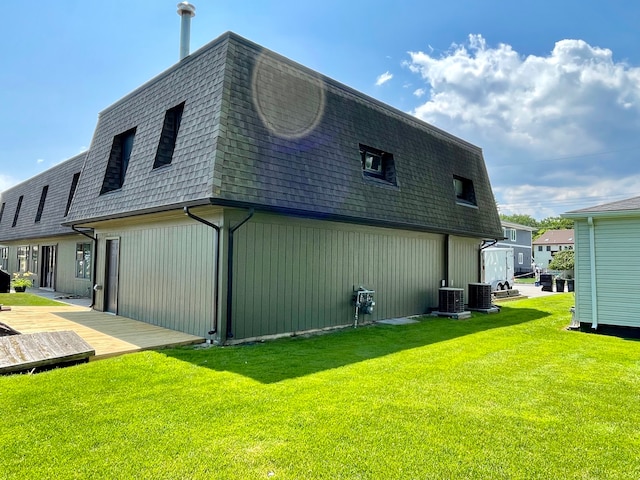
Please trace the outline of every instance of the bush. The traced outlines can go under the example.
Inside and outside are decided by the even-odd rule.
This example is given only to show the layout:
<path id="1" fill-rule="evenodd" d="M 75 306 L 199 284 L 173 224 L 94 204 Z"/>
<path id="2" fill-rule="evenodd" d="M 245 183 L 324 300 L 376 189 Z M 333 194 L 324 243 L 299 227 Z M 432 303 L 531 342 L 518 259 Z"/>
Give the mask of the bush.
<path id="1" fill-rule="evenodd" d="M 553 259 L 549 265 L 548 268 L 553 270 L 572 271 L 574 270 L 575 258 L 575 254 L 574 250 L 565 250 L 557 253 L 553 258 Z"/>

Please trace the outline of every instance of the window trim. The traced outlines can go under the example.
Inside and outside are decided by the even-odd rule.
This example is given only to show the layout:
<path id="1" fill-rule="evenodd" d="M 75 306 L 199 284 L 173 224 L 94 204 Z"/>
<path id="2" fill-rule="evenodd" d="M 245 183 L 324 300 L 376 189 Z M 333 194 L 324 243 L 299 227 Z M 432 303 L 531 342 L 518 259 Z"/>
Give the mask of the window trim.
<path id="1" fill-rule="evenodd" d="M 93 257 L 92 244 L 89 242 L 77 242 L 75 252 L 75 279 L 91 280 L 91 272 Z M 82 252 L 82 259 L 78 258 L 78 252 Z"/>
<path id="2" fill-rule="evenodd" d="M 23 201 L 24 195 L 21 195 L 18 200 L 18 203 L 17 203 L 13 221 L 12 224 L 12 228 L 16 227 L 19 216 L 19 215 Z"/>
<path id="3" fill-rule="evenodd" d="M 80 174 L 80 172 L 76 172 L 73 176 L 65 209 L 64 217 L 67 217 L 72 203 L 73 198 L 75 194 L 79 180 Z"/>
<path id="4" fill-rule="evenodd" d="M 123 187 L 131 156 L 135 146 L 135 138 L 137 127 L 134 127 L 113 137 L 112 144 L 106 168 L 100 195 L 114 191 L 118 191 Z M 127 144 L 130 140 L 130 145 Z"/>
<path id="5" fill-rule="evenodd" d="M 395 166 L 395 162 L 393 154 L 363 144 L 359 144 L 360 157 L 360 161 L 363 177 L 377 180 L 393 186 L 397 186 L 397 180 Z M 367 166 L 367 156 L 379 158 L 380 169 L 375 169 Z"/>
<path id="6" fill-rule="evenodd" d="M 472 180 L 458 175 L 453 175 L 453 187 L 456 203 L 459 205 L 477 207 L 477 200 L 475 195 L 475 191 Z"/>
<path id="7" fill-rule="evenodd" d="M 161 134 L 152 169 L 154 170 L 171 165 L 172 163 L 184 111 L 186 101 L 166 110 Z"/>
<path id="8" fill-rule="evenodd" d="M 42 189 L 37 211 L 34 223 L 39 223 L 41 220 L 48 192 L 49 186 L 50 185 L 45 185 Z"/>

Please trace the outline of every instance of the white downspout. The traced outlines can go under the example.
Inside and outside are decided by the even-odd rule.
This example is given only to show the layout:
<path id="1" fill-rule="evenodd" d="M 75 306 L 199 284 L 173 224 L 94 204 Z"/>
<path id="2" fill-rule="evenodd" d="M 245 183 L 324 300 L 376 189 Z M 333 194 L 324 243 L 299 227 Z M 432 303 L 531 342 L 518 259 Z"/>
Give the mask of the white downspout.
<path id="1" fill-rule="evenodd" d="M 596 269 L 595 234 L 595 227 L 593 217 L 588 217 L 589 231 L 590 257 L 591 290 L 592 323 L 592 328 L 597 330 L 598 324 L 598 310 L 596 284 Z"/>

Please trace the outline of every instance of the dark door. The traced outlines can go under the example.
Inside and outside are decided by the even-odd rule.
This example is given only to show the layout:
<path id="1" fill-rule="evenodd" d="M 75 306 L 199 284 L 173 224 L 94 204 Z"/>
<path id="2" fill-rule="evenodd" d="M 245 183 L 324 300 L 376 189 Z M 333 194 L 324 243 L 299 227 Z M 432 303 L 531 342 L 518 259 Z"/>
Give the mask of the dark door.
<path id="1" fill-rule="evenodd" d="M 56 252 L 56 245 L 50 246 L 43 246 L 42 249 L 40 280 L 40 288 L 55 289 Z"/>
<path id="2" fill-rule="evenodd" d="M 117 239 L 106 240 L 106 264 L 105 287 L 105 311 L 112 313 L 117 314 L 118 298 L 118 283 L 119 261 L 119 240 Z"/>

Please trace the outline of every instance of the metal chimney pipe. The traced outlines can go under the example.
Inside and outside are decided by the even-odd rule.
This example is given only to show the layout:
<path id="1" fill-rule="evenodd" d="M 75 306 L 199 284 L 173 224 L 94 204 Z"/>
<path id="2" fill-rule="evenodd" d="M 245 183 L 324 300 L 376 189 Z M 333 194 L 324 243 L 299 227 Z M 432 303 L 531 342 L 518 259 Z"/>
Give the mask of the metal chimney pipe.
<path id="1" fill-rule="evenodd" d="M 195 16 L 195 6 L 185 1 L 177 4 L 178 9 L 177 12 L 181 17 L 180 51 L 180 61 L 189 55 L 190 41 L 190 29 L 191 17 Z"/>

